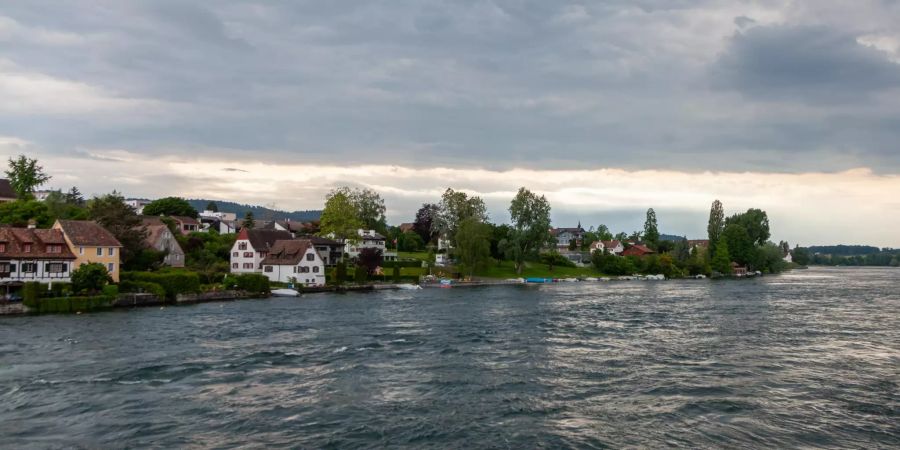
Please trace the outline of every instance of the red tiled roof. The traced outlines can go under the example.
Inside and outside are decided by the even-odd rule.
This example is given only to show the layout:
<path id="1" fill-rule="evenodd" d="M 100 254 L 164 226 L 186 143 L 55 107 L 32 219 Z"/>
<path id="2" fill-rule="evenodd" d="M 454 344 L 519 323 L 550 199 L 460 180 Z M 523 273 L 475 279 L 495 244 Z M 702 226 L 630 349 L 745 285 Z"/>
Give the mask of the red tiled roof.
<path id="1" fill-rule="evenodd" d="M 265 259 L 262 262 L 263 265 L 296 265 L 301 262 L 309 249 L 315 250 L 311 241 L 306 239 L 300 239 L 296 240 L 280 240 L 275 243 Z"/>
<path id="2" fill-rule="evenodd" d="M 95 222 L 91 221 L 63 220 L 56 221 L 60 226 L 63 232 L 75 246 L 110 247 L 121 247 L 121 243 L 107 230 Z"/>
<path id="3" fill-rule="evenodd" d="M 641 256 L 655 253 L 654 251 L 645 246 L 641 244 L 636 244 L 623 251 L 623 256 Z"/>
<path id="4" fill-rule="evenodd" d="M 62 232 L 58 230 L 0 227 L 0 243 L 5 244 L 6 250 L 0 253 L 0 258 L 32 258 L 75 259 L 66 242 Z M 60 252 L 52 253 L 47 250 L 49 245 L 58 245 Z M 25 244 L 31 244 L 31 252 L 25 252 Z"/>

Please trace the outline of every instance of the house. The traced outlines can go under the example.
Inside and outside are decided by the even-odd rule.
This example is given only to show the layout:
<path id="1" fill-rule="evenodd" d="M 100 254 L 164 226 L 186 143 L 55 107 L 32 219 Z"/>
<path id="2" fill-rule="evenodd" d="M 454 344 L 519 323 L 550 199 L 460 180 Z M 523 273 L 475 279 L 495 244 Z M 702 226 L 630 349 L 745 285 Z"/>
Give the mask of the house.
<path id="1" fill-rule="evenodd" d="M 0 203 L 12 202 L 17 200 L 17 195 L 15 191 L 12 187 L 8 179 L 0 179 Z"/>
<path id="2" fill-rule="evenodd" d="M 396 260 L 397 256 L 397 252 L 388 252 L 386 246 L 386 238 L 382 235 L 374 230 L 368 230 L 358 229 L 358 238 L 345 240 L 345 247 L 344 252 L 351 258 L 357 258 L 362 249 L 371 248 L 381 250 L 384 261 Z"/>
<path id="3" fill-rule="evenodd" d="M 144 226 L 148 234 L 145 240 L 145 245 L 149 248 L 166 253 L 164 264 L 171 267 L 185 267 L 185 255 L 176 238 L 167 225 L 162 224 Z"/>
<path id="4" fill-rule="evenodd" d="M 732 271 L 732 275 L 736 277 L 746 277 L 748 274 L 748 270 L 746 267 L 742 266 L 735 262 L 731 262 Z"/>
<path id="5" fill-rule="evenodd" d="M 343 259 L 344 244 L 334 240 L 317 236 L 303 236 L 300 238 L 311 241 L 313 245 L 323 259 L 326 266 L 334 266 Z"/>
<path id="6" fill-rule="evenodd" d="M 121 267 L 120 262 L 120 255 L 122 246 L 116 238 L 107 230 L 95 222 L 91 221 L 65 220 L 57 220 L 52 228 L 62 232 L 69 249 L 76 257 L 73 267 L 73 271 L 83 264 L 92 263 L 99 263 L 106 267 L 109 274 L 114 281 L 118 284 Z"/>
<path id="7" fill-rule="evenodd" d="M 640 244 L 634 244 L 624 250 L 621 254 L 623 256 L 636 256 L 641 257 L 652 254 L 657 253 L 644 245 Z"/>
<path id="8" fill-rule="evenodd" d="M 701 248 L 705 249 L 709 249 L 710 243 L 709 239 L 700 239 L 698 240 L 686 240 L 688 248 L 692 250 Z"/>
<path id="9" fill-rule="evenodd" d="M 785 254 L 783 257 L 783 261 L 787 263 L 792 263 L 793 261 L 792 253 L 789 251 L 785 253 Z"/>
<path id="10" fill-rule="evenodd" d="M 144 207 L 151 203 L 151 200 L 141 199 L 125 199 L 125 204 L 129 206 L 135 210 L 136 214 L 142 215 Z"/>
<path id="11" fill-rule="evenodd" d="M 580 248 L 583 242 L 585 231 L 579 222 L 576 228 L 554 228 L 550 230 L 552 236 L 556 238 L 557 244 L 557 249 L 562 250 L 569 249 L 572 241 L 574 241 L 576 247 Z"/>
<path id="12" fill-rule="evenodd" d="M 0 285 L 6 286 L 7 290 L 12 286 L 20 286 L 26 282 L 41 282 L 45 283 L 70 282 L 73 263 L 76 258 L 68 246 L 61 230 L 55 229 L 35 229 L 33 224 L 26 228 L 0 227 Z"/>
<path id="13" fill-rule="evenodd" d="M 615 255 L 620 256 L 625 250 L 623 245 L 620 241 L 616 240 L 612 240 L 608 241 L 597 241 L 591 244 L 590 249 L 592 253 L 596 251 L 602 251 L 606 253 Z"/>
<path id="14" fill-rule="evenodd" d="M 306 239 L 277 240 L 262 263 L 262 273 L 271 281 L 287 283 L 295 282 L 304 286 L 324 286 L 326 281 L 324 260 L 315 248 L 312 242 Z"/>
<path id="15" fill-rule="evenodd" d="M 294 237 L 287 231 L 254 229 L 242 228 L 238 234 L 231 251 L 231 273 L 258 273 L 262 271 L 261 263 L 266 257 L 271 249 L 278 240 L 289 240 Z"/>
<path id="16" fill-rule="evenodd" d="M 177 229 L 182 233 L 180 234 L 186 235 L 192 232 L 196 232 L 201 231 L 200 222 L 196 219 L 191 217 L 183 216 L 170 216 L 175 221 Z"/>
<path id="17" fill-rule="evenodd" d="M 215 211 L 205 210 L 199 213 L 198 215 L 201 220 L 207 219 L 210 220 L 220 220 L 232 222 L 236 221 L 237 219 L 236 213 L 221 212 Z"/>
<path id="18" fill-rule="evenodd" d="M 415 224 L 413 223 L 403 223 L 398 227 L 401 233 L 411 232 L 415 231 Z"/>
<path id="19" fill-rule="evenodd" d="M 35 200 L 41 201 L 45 201 L 51 194 L 56 193 L 60 193 L 61 195 L 61 191 L 57 190 L 37 190 L 32 193 L 33 197 L 34 195 Z"/>
<path id="20" fill-rule="evenodd" d="M 207 231 L 214 230 L 221 234 L 226 234 L 235 233 L 237 224 L 236 223 L 237 218 L 235 213 L 218 212 L 206 210 L 198 214 L 201 231 Z"/>

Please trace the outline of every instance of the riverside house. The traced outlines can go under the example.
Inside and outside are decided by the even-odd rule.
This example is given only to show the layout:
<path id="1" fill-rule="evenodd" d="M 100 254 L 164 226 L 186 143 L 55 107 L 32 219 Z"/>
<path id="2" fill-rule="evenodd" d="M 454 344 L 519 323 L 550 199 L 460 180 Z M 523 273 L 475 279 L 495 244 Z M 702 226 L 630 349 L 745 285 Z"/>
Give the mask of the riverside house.
<path id="1" fill-rule="evenodd" d="M 44 283 L 61 282 L 69 282 L 76 257 L 71 251 L 61 230 L 55 229 L 37 229 L 30 226 L 26 228 L 0 227 L 0 284 L 7 288 L 20 286 L 26 282 L 40 282 Z"/>
<path id="2" fill-rule="evenodd" d="M 371 248 L 381 250 L 384 261 L 389 261 L 396 260 L 397 256 L 397 252 L 388 252 L 386 248 L 386 238 L 382 235 L 374 230 L 368 230 L 358 229 L 358 238 L 353 240 L 349 239 L 345 240 L 345 248 L 344 252 L 351 258 L 358 257 L 362 249 Z"/>
<path id="3" fill-rule="evenodd" d="M 596 251 L 600 251 L 609 254 L 620 256 L 625 250 L 623 245 L 620 241 L 616 240 L 611 240 L 609 241 L 597 241 L 591 244 L 590 249 L 592 253 Z"/>
<path id="4" fill-rule="evenodd" d="M 252 229 L 242 228 L 238 234 L 231 251 L 231 273 L 262 273 L 262 268 L 261 263 L 267 257 L 269 252 L 277 241 L 282 240 L 291 240 L 293 237 L 290 232 L 277 230 Z"/>
<path id="5" fill-rule="evenodd" d="M 644 245 L 640 244 L 635 244 L 630 246 L 622 252 L 622 256 L 636 256 L 641 257 L 657 253 Z"/>
<path id="6" fill-rule="evenodd" d="M 110 232 L 95 222 L 91 221 L 65 220 L 57 220 L 52 228 L 62 232 L 69 249 L 76 257 L 72 270 L 76 269 L 83 264 L 92 263 L 99 263 L 106 267 L 109 274 L 114 281 L 118 284 L 121 267 L 120 262 L 121 244 Z"/>
<path id="7" fill-rule="evenodd" d="M 557 250 L 564 251 L 569 249 L 572 241 L 574 241 L 576 248 L 580 248 L 583 242 L 585 231 L 579 222 L 576 228 L 554 228 L 550 230 L 551 235 L 557 240 L 556 244 Z"/>
<path id="8" fill-rule="evenodd" d="M 324 260 L 310 240 L 306 239 L 294 239 L 292 240 L 278 240 L 272 247 L 267 256 L 262 262 L 262 272 L 271 281 L 287 283 L 295 282 L 304 286 L 324 286 L 326 281 Z"/>
<path id="9" fill-rule="evenodd" d="M 166 253 L 164 264 L 171 267 L 185 267 L 185 255 L 176 238 L 167 225 L 161 224 L 154 224 L 152 225 L 146 225 L 147 236 L 145 240 L 145 245 L 149 248 Z"/>

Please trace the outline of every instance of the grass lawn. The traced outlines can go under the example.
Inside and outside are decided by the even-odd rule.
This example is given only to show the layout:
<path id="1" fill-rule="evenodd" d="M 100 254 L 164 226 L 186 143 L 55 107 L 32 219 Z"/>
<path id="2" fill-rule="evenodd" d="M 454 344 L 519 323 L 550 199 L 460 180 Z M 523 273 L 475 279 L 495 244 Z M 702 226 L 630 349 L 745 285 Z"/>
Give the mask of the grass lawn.
<path id="1" fill-rule="evenodd" d="M 598 271 L 591 267 L 582 268 L 580 267 L 554 267 L 552 271 L 548 270 L 548 266 L 544 264 L 526 262 L 522 275 L 516 275 L 514 264 L 509 261 L 503 261 L 499 266 L 495 263 L 491 264 L 483 270 L 476 273 L 476 277 L 501 279 L 516 278 L 520 277 L 527 278 L 535 277 L 538 278 L 558 278 L 581 277 L 597 277 L 601 276 Z"/>
<path id="2" fill-rule="evenodd" d="M 425 261 L 428 259 L 428 252 L 398 252 L 398 259 L 403 260 L 411 260 L 409 259 Z"/>

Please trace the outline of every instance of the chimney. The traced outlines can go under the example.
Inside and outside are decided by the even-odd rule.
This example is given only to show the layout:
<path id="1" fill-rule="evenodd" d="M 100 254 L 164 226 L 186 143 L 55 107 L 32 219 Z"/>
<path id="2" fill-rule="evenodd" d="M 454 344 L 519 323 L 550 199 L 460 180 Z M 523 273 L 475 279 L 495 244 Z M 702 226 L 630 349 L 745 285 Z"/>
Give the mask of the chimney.
<path id="1" fill-rule="evenodd" d="M 36 222 L 34 219 L 30 219 L 28 222 L 27 227 L 29 229 L 35 229 L 36 227 Z"/>

